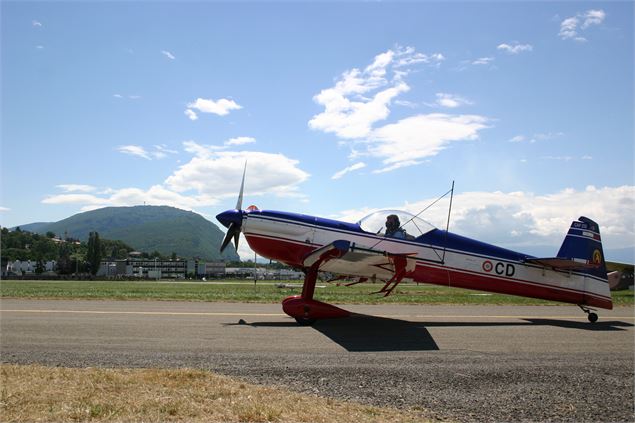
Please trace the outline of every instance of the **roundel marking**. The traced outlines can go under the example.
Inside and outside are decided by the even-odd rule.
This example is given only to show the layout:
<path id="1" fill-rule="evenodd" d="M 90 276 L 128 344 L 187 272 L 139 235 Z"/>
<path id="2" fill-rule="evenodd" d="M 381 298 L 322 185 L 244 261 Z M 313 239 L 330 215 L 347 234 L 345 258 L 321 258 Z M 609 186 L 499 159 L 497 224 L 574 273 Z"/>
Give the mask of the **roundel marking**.
<path id="1" fill-rule="evenodd" d="M 492 268 L 493 270 L 493 265 L 491 261 L 487 260 L 483 262 L 482 267 L 485 272 L 491 272 Z"/>

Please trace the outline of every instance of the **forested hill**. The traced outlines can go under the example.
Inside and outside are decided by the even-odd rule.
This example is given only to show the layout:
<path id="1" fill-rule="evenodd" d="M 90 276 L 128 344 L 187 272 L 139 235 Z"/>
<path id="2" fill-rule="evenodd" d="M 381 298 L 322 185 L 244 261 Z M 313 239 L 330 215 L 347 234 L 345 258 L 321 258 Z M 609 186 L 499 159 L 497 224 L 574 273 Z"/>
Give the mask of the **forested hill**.
<path id="1" fill-rule="evenodd" d="M 102 238 L 122 241 L 140 251 L 152 252 L 156 250 L 165 255 L 170 255 L 173 251 L 179 256 L 185 258 L 199 257 L 206 260 L 216 260 L 220 258 L 228 260 L 240 260 L 231 243 L 221 256 L 219 250 L 224 234 L 218 227 L 198 214 L 167 206 L 135 206 L 133 207 L 108 207 L 78 214 L 57 222 L 21 225 L 20 229 L 40 233 L 52 232 L 61 237 L 66 236 L 86 241 L 91 231 L 97 231 Z"/>

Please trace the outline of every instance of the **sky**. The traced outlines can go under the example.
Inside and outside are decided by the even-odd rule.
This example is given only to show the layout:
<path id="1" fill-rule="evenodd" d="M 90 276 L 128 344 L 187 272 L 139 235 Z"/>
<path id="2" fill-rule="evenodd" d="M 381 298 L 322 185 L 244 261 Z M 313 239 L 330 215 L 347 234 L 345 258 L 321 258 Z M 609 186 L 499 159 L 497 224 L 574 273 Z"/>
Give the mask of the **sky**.
<path id="1" fill-rule="evenodd" d="M 378 209 L 403 209 L 417 214 L 455 184 L 449 231 L 531 254 L 555 255 L 571 222 L 583 214 L 599 223 L 607 259 L 635 262 L 634 87 L 633 2 L 91 2 L 1 2 L 1 162 L 0 225 L 8 227 L 40 221 L 56 221 L 80 212 L 107 206 L 168 205 L 195 211 L 216 224 L 215 214 L 235 206 L 245 161 L 247 165 L 244 204 L 352 221 Z M 448 195 L 420 215 L 439 227 L 446 227 L 449 203 Z M 253 257 L 243 241 L 239 251 L 243 258 Z"/>

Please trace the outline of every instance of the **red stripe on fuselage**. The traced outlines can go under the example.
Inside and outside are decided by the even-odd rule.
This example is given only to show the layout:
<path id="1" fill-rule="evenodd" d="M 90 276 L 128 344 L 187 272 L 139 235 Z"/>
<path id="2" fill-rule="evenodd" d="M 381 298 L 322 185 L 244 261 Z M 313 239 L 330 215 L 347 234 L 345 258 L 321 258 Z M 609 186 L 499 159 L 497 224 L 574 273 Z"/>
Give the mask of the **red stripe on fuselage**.
<path id="1" fill-rule="evenodd" d="M 445 266 L 439 267 L 417 263 L 415 270 L 406 276 L 417 282 L 427 283 L 453 287 L 485 291 L 513 295 L 577 304 L 581 304 L 608 309 L 612 309 L 612 300 L 586 292 L 550 286 L 531 281 L 526 281 L 501 277 L 493 277 Z M 303 267 L 304 258 L 310 253 L 320 247 L 319 245 L 304 243 L 283 238 L 245 233 L 246 238 L 251 248 L 260 255 L 286 264 L 293 267 Z"/>

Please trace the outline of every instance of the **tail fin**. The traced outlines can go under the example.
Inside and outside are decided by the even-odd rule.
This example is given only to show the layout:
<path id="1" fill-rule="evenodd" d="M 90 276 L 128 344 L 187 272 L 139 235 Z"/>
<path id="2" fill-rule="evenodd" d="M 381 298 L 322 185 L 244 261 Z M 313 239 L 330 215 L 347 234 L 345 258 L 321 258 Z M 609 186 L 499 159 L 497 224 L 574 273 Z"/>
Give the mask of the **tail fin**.
<path id="1" fill-rule="evenodd" d="M 579 220 L 572 223 L 563 243 L 557 255 L 558 258 L 571 260 L 579 263 L 583 265 L 580 271 L 603 279 L 607 279 L 607 273 L 602 246 L 600 233 L 598 224 L 588 218 L 581 216 Z"/>

